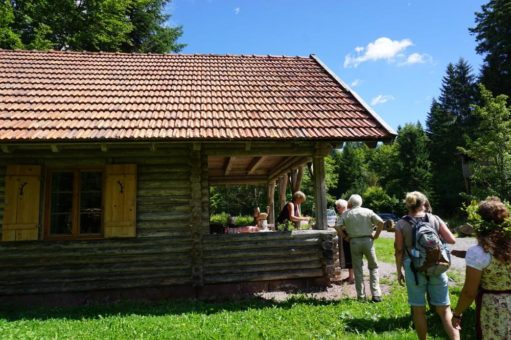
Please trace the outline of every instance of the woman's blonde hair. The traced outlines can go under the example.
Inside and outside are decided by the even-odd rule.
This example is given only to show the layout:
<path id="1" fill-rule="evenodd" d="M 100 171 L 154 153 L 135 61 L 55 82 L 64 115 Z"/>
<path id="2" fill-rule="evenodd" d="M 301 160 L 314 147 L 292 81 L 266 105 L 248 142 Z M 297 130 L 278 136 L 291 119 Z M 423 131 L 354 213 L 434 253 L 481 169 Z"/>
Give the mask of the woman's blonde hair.
<path id="1" fill-rule="evenodd" d="M 422 193 L 417 191 L 413 191 L 415 192 L 410 192 L 406 194 L 405 202 L 406 208 L 410 211 L 415 211 L 427 204 L 429 204 L 428 198 Z"/>
<path id="2" fill-rule="evenodd" d="M 304 202 L 306 199 L 306 195 L 301 191 L 297 191 L 293 194 L 292 199 L 293 201 L 298 200 L 296 199 L 301 198 Z"/>

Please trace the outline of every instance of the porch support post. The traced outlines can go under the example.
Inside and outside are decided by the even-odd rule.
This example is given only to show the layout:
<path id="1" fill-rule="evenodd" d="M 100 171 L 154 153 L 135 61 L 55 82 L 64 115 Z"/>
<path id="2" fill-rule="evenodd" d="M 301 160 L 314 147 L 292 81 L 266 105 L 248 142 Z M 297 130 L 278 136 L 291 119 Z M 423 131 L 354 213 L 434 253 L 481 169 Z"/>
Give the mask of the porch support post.
<path id="1" fill-rule="evenodd" d="M 304 170 L 304 166 L 303 165 L 294 170 L 293 171 L 293 192 L 299 191 L 301 188 L 301 184 L 303 177 Z"/>
<path id="2" fill-rule="evenodd" d="M 324 156 L 320 154 L 321 155 L 315 155 L 313 159 L 313 169 L 314 191 L 315 203 L 316 229 L 327 229 L 327 218 L 326 213 L 327 205 L 326 196 L 325 175 Z"/>
<path id="3" fill-rule="evenodd" d="M 276 185 L 275 181 L 271 181 L 268 183 L 267 192 L 267 200 L 268 208 L 267 206 L 268 219 L 268 223 L 274 225 L 275 223 L 275 209 L 274 205 L 275 185 Z"/>
<path id="4" fill-rule="evenodd" d="M 288 176 L 287 173 L 279 177 L 279 211 L 282 210 L 286 203 L 286 193 L 288 180 Z"/>
<path id="5" fill-rule="evenodd" d="M 203 211 L 202 188 L 202 179 L 203 173 L 202 168 L 203 164 L 200 149 L 193 147 L 191 151 L 191 173 L 190 177 L 191 187 L 191 214 L 190 223 L 192 243 L 191 257 L 192 281 L 195 287 L 203 286 L 204 282 L 203 273 L 203 247 L 202 243 L 203 229 Z"/>

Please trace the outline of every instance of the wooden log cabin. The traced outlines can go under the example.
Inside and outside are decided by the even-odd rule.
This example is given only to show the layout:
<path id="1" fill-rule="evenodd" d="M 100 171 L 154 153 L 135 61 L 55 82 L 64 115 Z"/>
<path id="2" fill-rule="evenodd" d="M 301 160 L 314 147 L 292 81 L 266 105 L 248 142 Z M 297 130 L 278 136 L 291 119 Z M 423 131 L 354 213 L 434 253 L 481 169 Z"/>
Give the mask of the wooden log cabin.
<path id="1" fill-rule="evenodd" d="M 316 57 L 146 54 L 16 51 L 0 50 L 0 303 L 80 303 L 128 298 L 197 297 L 240 294 L 260 290 L 270 290 L 286 285 L 326 284 L 335 271 L 336 231 L 327 228 L 324 157 L 344 141 L 378 142 L 391 140 L 395 133 L 354 93 Z M 209 188 L 213 185 L 258 184 L 268 186 L 270 221 L 275 219 L 273 197 L 280 177 L 308 163 L 312 163 L 316 222 L 315 230 L 245 234 L 209 234 Z"/>

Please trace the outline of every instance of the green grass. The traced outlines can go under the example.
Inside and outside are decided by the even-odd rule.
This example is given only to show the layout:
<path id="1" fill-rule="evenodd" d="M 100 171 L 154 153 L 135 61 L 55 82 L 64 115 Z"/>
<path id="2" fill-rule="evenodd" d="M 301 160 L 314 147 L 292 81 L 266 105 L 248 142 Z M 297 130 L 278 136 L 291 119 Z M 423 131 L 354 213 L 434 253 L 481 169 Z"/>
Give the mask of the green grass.
<path id="1" fill-rule="evenodd" d="M 376 254 L 378 261 L 380 261 L 388 263 L 395 263 L 394 250 L 394 241 L 393 239 L 385 238 L 378 238 L 378 239 L 374 241 L 374 243 Z"/>
<path id="2" fill-rule="evenodd" d="M 416 339 L 415 333 L 411 326 L 405 288 L 393 286 L 394 291 L 379 304 L 374 304 L 348 299 L 332 302 L 312 299 L 302 295 L 281 303 L 257 299 L 241 300 L 219 303 L 210 303 L 198 301 L 175 301 L 152 305 L 130 303 L 106 306 L 93 306 L 76 308 L 42 309 L 10 309 L 0 310 L 0 332 L 2 339 L 196 339 L 330 339 L 338 338 L 349 339 Z M 470 339 L 474 338 L 474 311 L 465 312 L 463 338 Z M 439 319 L 431 313 L 428 320 L 431 332 L 430 338 L 445 338 Z"/>

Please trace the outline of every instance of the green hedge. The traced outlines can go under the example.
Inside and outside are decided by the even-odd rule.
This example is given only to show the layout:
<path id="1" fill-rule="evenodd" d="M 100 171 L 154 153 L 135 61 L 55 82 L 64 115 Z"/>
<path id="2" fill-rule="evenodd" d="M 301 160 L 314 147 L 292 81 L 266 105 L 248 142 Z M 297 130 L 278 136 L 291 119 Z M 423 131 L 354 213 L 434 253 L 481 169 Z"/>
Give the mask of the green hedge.
<path id="1" fill-rule="evenodd" d="M 246 216 L 233 216 L 235 220 L 235 225 L 238 226 L 245 226 L 254 225 L 253 218 L 254 217 L 250 216 L 244 215 Z M 226 225 L 228 220 L 229 214 L 225 213 L 215 214 L 214 214 L 210 216 L 210 223 L 218 223 L 224 225 Z"/>

